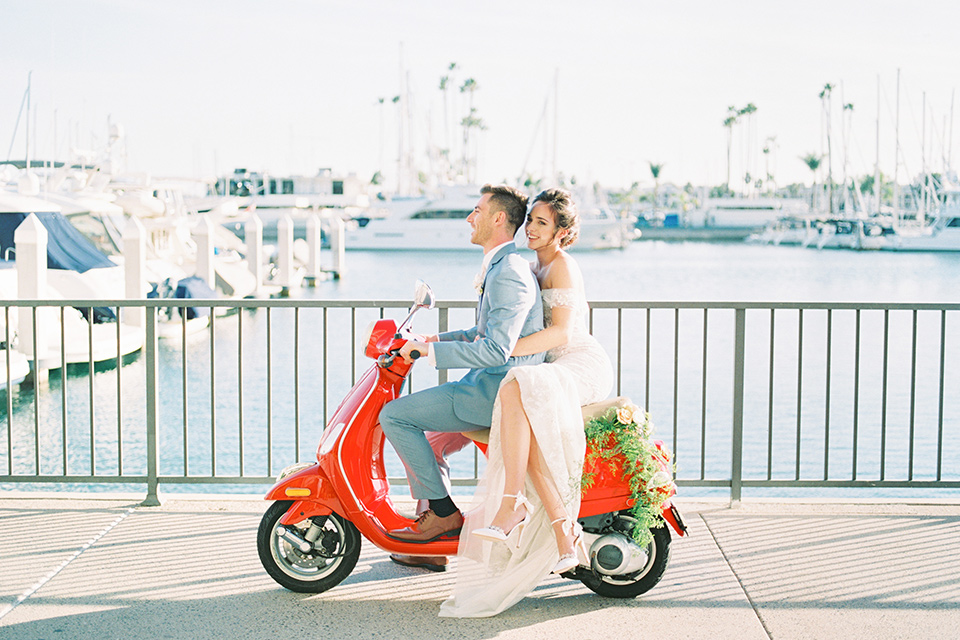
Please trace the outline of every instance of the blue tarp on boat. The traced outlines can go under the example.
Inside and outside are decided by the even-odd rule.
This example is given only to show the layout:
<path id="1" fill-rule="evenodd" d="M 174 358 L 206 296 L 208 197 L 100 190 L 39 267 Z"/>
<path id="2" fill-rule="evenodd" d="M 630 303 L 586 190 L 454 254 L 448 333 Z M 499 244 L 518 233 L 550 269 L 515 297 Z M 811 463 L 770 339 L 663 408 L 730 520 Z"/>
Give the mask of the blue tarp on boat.
<path id="1" fill-rule="evenodd" d="M 177 285 L 175 292 L 175 298 L 182 299 L 213 299 L 217 297 L 216 292 L 210 288 L 204 279 L 196 276 L 191 276 L 180 280 Z M 186 307 L 187 319 L 192 319 L 196 317 L 201 317 L 209 315 L 210 311 L 209 307 Z M 183 314 L 183 309 L 180 309 L 180 313 Z"/>
<path id="2" fill-rule="evenodd" d="M 61 213 L 53 211 L 41 212 L 34 212 L 48 232 L 47 250 L 48 260 L 48 268 L 71 270 L 83 273 L 90 269 L 116 266 L 109 258 L 98 250 L 95 245 L 70 223 Z M 0 212 L 0 257 L 6 257 L 8 248 L 15 247 L 14 238 L 16 229 L 30 214 L 25 212 Z"/>

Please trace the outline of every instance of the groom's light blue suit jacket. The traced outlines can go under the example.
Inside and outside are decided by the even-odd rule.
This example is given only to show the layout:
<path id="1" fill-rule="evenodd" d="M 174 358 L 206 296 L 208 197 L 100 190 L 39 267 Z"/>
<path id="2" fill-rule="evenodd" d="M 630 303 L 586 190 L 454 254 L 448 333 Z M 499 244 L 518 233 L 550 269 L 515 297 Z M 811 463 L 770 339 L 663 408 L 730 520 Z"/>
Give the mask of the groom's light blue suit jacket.
<path id="1" fill-rule="evenodd" d="M 454 411 L 458 418 L 482 428 L 490 426 L 494 402 L 500 383 L 511 367 L 543 363 L 544 353 L 518 357 L 510 356 L 519 338 L 543 330 L 543 312 L 539 286 L 528 265 L 512 242 L 499 249 L 492 259 L 486 273 L 479 305 L 478 324 L 470 329 L 443 333 L 438 336 L 439 341 L 431 344 L 438 369 L 470 368 L 460 380 L 449 383 L 454 386 Z"/>

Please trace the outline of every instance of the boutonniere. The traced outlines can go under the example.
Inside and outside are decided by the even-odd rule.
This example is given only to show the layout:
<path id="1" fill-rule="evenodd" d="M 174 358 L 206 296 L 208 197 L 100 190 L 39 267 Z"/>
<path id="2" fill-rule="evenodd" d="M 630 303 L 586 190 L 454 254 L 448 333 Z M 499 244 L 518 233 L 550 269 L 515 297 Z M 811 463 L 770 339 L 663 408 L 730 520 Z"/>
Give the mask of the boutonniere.
<path id="1" fill-rule="evenodd" d="M 484 273 L 477 273 L 474 278 L 473 283 L 474 288 L 478 296 L 482 295 L 483 291 Z"/>

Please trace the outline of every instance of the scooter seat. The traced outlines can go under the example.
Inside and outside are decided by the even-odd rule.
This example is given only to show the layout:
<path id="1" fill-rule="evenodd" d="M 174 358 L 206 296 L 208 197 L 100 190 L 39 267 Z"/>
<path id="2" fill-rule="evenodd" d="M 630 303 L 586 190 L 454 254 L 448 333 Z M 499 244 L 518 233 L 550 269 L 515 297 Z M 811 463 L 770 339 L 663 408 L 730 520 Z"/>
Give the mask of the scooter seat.
<path id="1" fill-rule="evenodd" d="M 606 413 L 612 408 L 618 409 L 631 402 L 630 399 L 624 396 L 618 396 L 613 398 L 582 406 L 581 409 L 584 425 L 590 420 Z M 476 442 L 488 445 L 489 441 L 490 428 L 474 431 L 464 432 L 464 435 Z"/>

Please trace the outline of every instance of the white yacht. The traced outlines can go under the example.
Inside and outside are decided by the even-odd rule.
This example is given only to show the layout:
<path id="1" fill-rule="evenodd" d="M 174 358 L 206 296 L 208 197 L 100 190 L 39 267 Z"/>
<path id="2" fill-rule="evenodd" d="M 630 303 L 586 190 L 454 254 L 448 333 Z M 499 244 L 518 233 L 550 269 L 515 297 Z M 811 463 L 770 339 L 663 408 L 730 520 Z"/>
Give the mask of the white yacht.
<path id="1" fill-rule="evenodd" d="M 793 198 L 736 196 L 720 198 L 703 197 L 701 206 L 693 210 L 666 216 L 661 224 L 651 224 L 641 227 L 643 240 L 743 241 L 776 244 L 799 244 L 806 233 L 804 218 L 809 215 L 809 206 L 802 200 Z"/>
<path id="2" fill-rule="evenodd" d="M 12 326 L 8 329 L 6 325 L 6 318 L 11 317 L 11 326 L 15 320 L 10 316 L 17 314 L 6 313 L 0 308 L 0 391 L 18 384 L 24 380 L 30 371 L 29 362 L 23 354 L 12 347 L 17 335 Z M 16 291 L 16 274 L 13 262 L 0 259 L 0 292 Z"/>
<path id="3" fill-rule="evenodd" d="M 473 210 L 480 196 L 478 186 L 448 186 L 436 197 L 421 196 L 409 198 L 395 198 L 366 216 L 354 218 L 348 227 L 345 236 L 346 249 L 353 250 L 468 250 L 474 247 L 470 242 L 471 228 L 466 219 Z M 575 250 L 589 250 L 623 248 L 635 237 L 631 221 L 622 221 L 606 208 L 596 207 L 580 209 L 580 239 L 571 248 Z M 523 235 L 518 233 L 518 246 L 525 246 Z"/>
<path id="4" fill-rule="evenodd" d="M 762 244 L 770 244 L 776 246 L 807 246 L 819 236 L 816 216 L 803 216 L 787 215 L 767 224 L 761 232 L 750 235 L 747 239 L 748 241 Z"/>
<path id="5" fill-rule="evenodd" d="M 817 222 L 818 234 L 806 245 L 818 248 L 838 248 L 842 249 L 931 252 L 960 252 L 960 186 L 954 184 L 942 189 L 942 202 L 932 215 L 917 214 L 905 220 L 896 220 L 890 213 L 858 218 L 825 218 Z"/>
<path id="6" fill-rule="evenodd" d="M 795 199 L 768 197 L 731 197 L 729 198 L 707 198 L 701 208 L 688 213 L 687 220 L 688 226 L 700 226 L 732 229 L 757 230 L 785 216 L 801 216 L 808 213 L 809 209 L 806 202 L 800 199 Z"/>
<path id="7" fill-rule="evenodd" d="M 33 213 L 47 231 L 48 266 L 45 298 L 50 299 L 123 299 L 124 270 L 110 260 L 64 218 L 58 205 L 48 201 L 0 190 L 0 256 L 10 262 L 7 268 L 0 270 L 0 298 L 19 299 L 14 239 L 16 228 Z M 143 344 L 142 329 L 117 324 L 115 310 L 105 306 L 92 309 L 94 323 L 86 321 L 91 309 L 43 307 L 37 311 L 37 349 L 41 368 L 60 368 L 65 361 L 66 365 L 89 363 L 92 354 L 94 363 L 116 360 L 139 350 Z M 17 349 L 32 358 L 33 340 L 27 338 L 32 312 L 29 308 L 23 308 L 9 314 L 11 331 L 19 337 Z"/>
<path id="8" fill-rule="evenodd" d="M 14 387 L 25 380 L 30 371 L 29 362 L 25 356 L 17 351 L 7 347 L 4 342 L 0 342 L 0 391 Z M 9 380 L 8 377 L 8 358 L 9 360 Z"/>
<path id="9" fill-rule="evenodd" d="M 885 242 L 880 248 L 895 251 L 914 251 L 951 252 L 960 251 L 960 186 L 955 183 L 943 190 L 943 201 L 928 224 L 900 224 L 889 229 L 885 235 Z"/>

